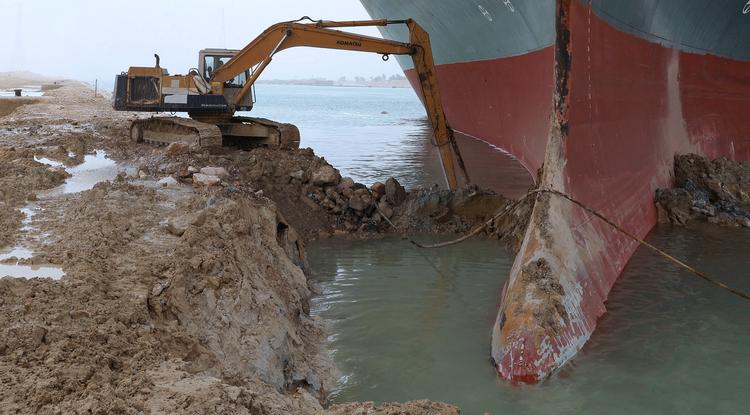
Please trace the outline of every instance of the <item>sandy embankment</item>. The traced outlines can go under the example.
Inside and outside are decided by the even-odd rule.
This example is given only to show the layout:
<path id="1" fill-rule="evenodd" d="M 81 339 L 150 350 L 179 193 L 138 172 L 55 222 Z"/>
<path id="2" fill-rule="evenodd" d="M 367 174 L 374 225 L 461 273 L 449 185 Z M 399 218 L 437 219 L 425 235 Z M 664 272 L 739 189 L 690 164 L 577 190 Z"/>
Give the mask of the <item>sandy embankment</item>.
<path id="1" fill-rule="evenodd" d="M 32 104 L 21 106 L 0 119 L 0 197 L 2 208 L 0 249 L 21 244 L 35 253 L 21 263 L 59 265 L 66 274 L 61 280 L 2 278 L 0 286 L 0 407 L 12 413 L 200 413 L 307 414 L 322 413 L 327 391 L 334 387 L 334 371 L 325 349 L 323 323 L 310 315 L 311 286 L 306 276 L 304 243 L 311 238 L 336 236 L 369 237 L 390 229 L 381 212 L 405 229 L 466 230 L 506 204 L 507 199 L 476 190 L 454 195 L 444 192 L 405 192 L 393 183 L 368 188 L 341 177 L 336 170 L 308 150 L 271 150 L 200 152 L 166 155 L 164 149 L 129 143 L 126 130 L 133 114 L 113 112 L 108 102 L 77 82 L 65 81 Z M 34 157 L 43 156 L 74 167 L 95 149 L 104 150 L 128 172 L 86 191 L 36 200 L 41 212 L 23 229 L 21 209 L 41 191 L 60 185 L 69 175 L 62 169 L 40 164 Z M 358 403 L 330 408 L 330 413 L 456 413 L 456 408 L 429 401 L 379 407 Z M 225 168 L 220 185 L 192 187 L 192 173 L 205 166 Z M 156 183 L 166 176 L 175 180 L 166 188 Z"/>

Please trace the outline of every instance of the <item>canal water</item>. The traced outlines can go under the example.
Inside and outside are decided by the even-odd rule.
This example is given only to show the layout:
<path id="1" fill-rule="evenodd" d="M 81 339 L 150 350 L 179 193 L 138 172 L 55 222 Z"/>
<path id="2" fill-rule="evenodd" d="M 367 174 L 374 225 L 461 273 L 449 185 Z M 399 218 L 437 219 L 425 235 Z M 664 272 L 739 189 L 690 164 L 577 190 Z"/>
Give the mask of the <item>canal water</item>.
<path id="1" fill-rule="evenodd" d="M 609 296 L 608 312 L 600 321 L 598 330 L 580 353 L 564 369 L 542 384 L 530 386 L 513 386 L 497 379 L 490 363 L 490 332 L 499 303 L 499 296 L 512 264 L 512 256 L 495 241 L 474 240 L 439 250 L 419 251 L 406 240 L 390 238 L 374 241 L 319 240 L 308 246 L 308 255 L 322 294 L 314 299 L 314 313 L 329 321 L 329 347 L 342 376 L 333 396 L 335 402 L 372 400 L 380 402 L 432 399 L 459 405 L 465 414 L 747 414 L 747 379 L 750 374 L 750 304 L 674 267 L 650 251 L 638 250 Z M 689 230 L 664 226 L 656 228 L 647 240 L 744 291 L 750 291 L 750 269 L 745 266 L 750 248 L 750 231 L 700 226 Z"/>
<path id="2" fill-rule="evenodd" d="M 491 329 L 513 258 L 497 241 L 474 240 L 439 250 L 418 251 L 406 241 L 394 237 L 376 241 L 320 240 L 308 245 L 308 255 L 322 294 L 314 297 L 314 313 L 329 321 L 329 347 L 342 377 L 332 396 L 335 402 L 374 400 L 380 402 L 432 399 L 456 404 L 467 414 L 747 414 L 747 380 L 750 376 L 750 305 L 676 268 L 648 251 L 638 251 L 611 292 L 607 313 L 600 321 L 598 330 L 577 357 L 548 381 L 536 386 L 512 386 L 498 379 L 489 362 Z M 393 176 L 409 187 L 442 184 L 441 170 L 421 105 L 410 89 L 258 85 L 256 106 L 251 115 L 294 123 L 301 129 L 303 147 L 310 147 L 355 180 L 368 184 Z M 652 232 L 648 241 L 741 289 L 750 292 L 750 231 L 701 226 L 689 230 L 662 226 Z M 459 135 L 462 153 L 474 169 L 472 178 L 509 196 L 522 194 L 532 182 L 515 160 L 499 151 L 488 152 L 486 145 Z"/>
<path id="3" fill-rule="evenodd" d="M 432 132 L 420 101 L 411 88 L 376 88 L 279 85 L 259 84 L 256 88 L 257 101 L 254 110 L 244 115 L 271 119 L 295 124 L 301 131 L 301 147 L 310 147 L 339 169 L 342 174 L 367 185 L 395 176 L 407 188 L 445 184 L 436 147 L 432 146 Z M 513 157 L 501 151 L 489 148 L 486 144 L 457 133 L 457 141 L 473 182 L 485 188 L 492 188 L 510 197 L 524 194 L 532 182 L 528 174 Z"/>
<path id="4" fill-rule="evenodd" d="M 22 91 L 20 95 L 26 97 L 39 97 L 43 95 L 42 87 L 39 85 L 27 85 L 20 88 Z M 15 97 L 15 88 L 10 89 L 0 89 L 0 97 Z"/>

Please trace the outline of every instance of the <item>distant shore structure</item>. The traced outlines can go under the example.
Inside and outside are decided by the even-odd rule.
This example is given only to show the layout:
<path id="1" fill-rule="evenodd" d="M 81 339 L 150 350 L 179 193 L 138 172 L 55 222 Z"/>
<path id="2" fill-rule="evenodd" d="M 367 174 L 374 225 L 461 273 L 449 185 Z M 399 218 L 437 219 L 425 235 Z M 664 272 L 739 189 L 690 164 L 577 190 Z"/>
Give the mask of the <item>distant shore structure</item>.
<path id="1" fill-rule="evenodd" d="M 304 79 L 282 79 L 260 80 L 256 83 L 261 84 L 286 85 L 324 86 L 351 87 L 370 87 L 393 88 L 411 88 L 407 78 L 402 75 L 390 75 L 392 76 L 381 75 L 381 76 L 366 78 L 359 76 L 350 79 L 346 77 L 341 77 L 336 80 L 332 80 L 324 78 L 313 77 Z"/>

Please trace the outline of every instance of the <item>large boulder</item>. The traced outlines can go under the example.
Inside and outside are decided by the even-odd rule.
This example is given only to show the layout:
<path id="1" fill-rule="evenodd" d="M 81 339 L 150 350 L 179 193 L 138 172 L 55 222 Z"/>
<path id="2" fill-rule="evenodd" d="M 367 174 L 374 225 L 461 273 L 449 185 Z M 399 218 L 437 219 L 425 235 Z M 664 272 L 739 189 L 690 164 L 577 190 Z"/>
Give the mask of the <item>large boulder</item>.
<path id="1" fill-rule="evenodd" d="M 174 187 L 179 185 L 178 181 L 170 175 L 159 180 L 157 183 L 163 187 Z"/>
<path id="2" fill-rule="evenodd" d="M 172 158 L 184 154 L 188 154 L 190 151 L 190 147 L 188 144 L 180 142 L 173 142 L 166 147 L 165 152 L 165 156 L 168 158 Z"/>
<path id="3" fill-rule="evenodd" d="M 398 206 L 403 203 L 406 198 L 406 191 L 404 187 L 394 178 L 388 178 L 385 184 L 385 193 L 386 199 L 390 204 L 394 206 Z"/>
<path id="4" fill-rule="evenodd" d="M 353 179 L 349 177 L 344 177 L 346 178 L 342 178 L 339 184 L 339 189 L 343 191 L 345 189 L 350 189 L 354 187 L 355 183 Z"/>
<path id="5" fill-rule="evenodd" d="M 196 173 L 192 176 L 193 180 L 193 183 L 197 185 L 206 186 L 210 186 L 219 184 L 222 179 L 217 176 L 200 173 Z"/>
<path id="6" fill-rule="evenodd" d="M 364 199 L 358 195 L 352 195 L 349 199 L 349 204 L 348 202 L 349 208 L 350 208 L 358 212 L 361 212 L 365 210 L 368 206 L 368 205 Z"/>
<path id="7" fill-rule="evenodd" d="M 379 213 L 380 213 L 386 218 L 390 219 L 393 215 L 393 210 L 390 206 L 386 201 L 380 201 L 377 206 Z"/>
<path id="8" fill-rule="evenodd" d="M 371 191 L 372 191 L 374 197 L 377 199 L 384 194 L 385 194 L 385 186 L 383 183 L 379 182 L 375 182 L 371 187 Z"/>
<path id="9" fill-rule="evenodd" d="M 312 175 L 312 183 L 315 185 L 335 185 L 339 183 L 341 177 L 339 173 L 332 166 L 328 165 L 324 165 L 315 171 Z"/>
<path id="10" fill-rule="evenodd" d="M 214 167 L 208 166 L 200 169 L 200 173 L 210 176 L 214 176 L 222 178 L 228 176 L 228 173 L 226 169 L 222 167 Z"/>

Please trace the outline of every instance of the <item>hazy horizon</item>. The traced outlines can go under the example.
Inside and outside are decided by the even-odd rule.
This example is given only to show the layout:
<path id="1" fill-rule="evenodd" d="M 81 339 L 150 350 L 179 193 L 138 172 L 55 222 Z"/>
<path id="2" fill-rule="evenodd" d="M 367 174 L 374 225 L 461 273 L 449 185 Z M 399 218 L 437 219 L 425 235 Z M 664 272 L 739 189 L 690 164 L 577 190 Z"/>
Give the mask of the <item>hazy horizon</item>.
<path id="1" fill-rule="evenodd" d="M 229 0 L 199 2 L 195 0 L 161 1 L 133 0 L 127 3 L 108 3 L 92 0 L 72 0 L 64 2 L 48 0 L 27 1 L 19 0 L 4 0 L 4 20 L 0 28 L 0 50 L 7 51 L 0 63 L 0 72 L 27 70 L 42 75 L 77 79 L 92 82 L 96 79 L 105 82 L 131 66 L 153 66 L 153 53 L 159 53 L 162 65 L 172 73 L 184 73 L 197 65 L 198 50 L 210 47 L 241 48 L 272 24 L 283 21 L 295 20 L 306 14 L 315 19 L 340 20 L 370 19 L 358 0 L 328 0 L 322 3 L 299 0 L 277 0 L 271 3 L 249 2 L 238 4 Z M 402 71 L 394 59 L 383 63 L 379 55 L 308 48 L 295 48 L 279 53 L 263 75 L 262 79 L 350 78 L 401 75 Z M 360 28 L 357 33 L 381 37 L 376 28 Z"/>

